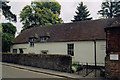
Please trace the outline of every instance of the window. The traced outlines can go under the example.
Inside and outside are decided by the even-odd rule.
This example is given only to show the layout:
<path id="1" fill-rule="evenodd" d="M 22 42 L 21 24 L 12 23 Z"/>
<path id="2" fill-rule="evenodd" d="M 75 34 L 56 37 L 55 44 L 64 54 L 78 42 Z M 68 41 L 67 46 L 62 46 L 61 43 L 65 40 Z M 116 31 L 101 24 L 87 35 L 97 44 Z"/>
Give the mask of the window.
<path id="1" fill-rule="evenodd" d="M 23 53 L 23 49 L 19 49 L 20 53 Z"/>
<path id="2" fill-rule="evenodd" d="M 46 41 L 46 37 L 42 37 L 39 39 L 43 42 Z"/>
<path id="3" fill-rule="evenodd" d="M 34 47 L 34 42 L 30 42 L 30 47 Z"/>
<path id="4" fill-rule="evenodd" d="M 68 54 L 69 55 L 74 56 L 74 44 L 67 44 Z"/>
<path id="5" fill-rule="evenodd" d="M 30 42 L 33 42 L 35 40 L 32 38 L 31 37 Z"/>
<path id="6" fill-rule="evenodd" d="M 13 49 L 13 53 L 17 53 L 17 49 Z"/>
<path id="7" fill-rule="evenodd" d="M 32 38 L 30 38 L 30 47 L 33 47 L 34 45 L 34 39 Z"/>

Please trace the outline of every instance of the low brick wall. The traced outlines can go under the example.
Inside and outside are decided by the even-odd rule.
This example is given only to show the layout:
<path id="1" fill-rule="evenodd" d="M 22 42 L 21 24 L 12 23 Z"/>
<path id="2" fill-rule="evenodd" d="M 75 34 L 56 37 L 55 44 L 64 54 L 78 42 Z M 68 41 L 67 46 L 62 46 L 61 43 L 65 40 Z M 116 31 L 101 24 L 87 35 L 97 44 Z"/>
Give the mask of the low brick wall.
<path id="1" fill-rule="evenodd" d="M 72 57 L 67 55 L 50 55 L 36 54 L 2 54 L 2 61 L 5 62 L 18 64 L 23 65 L 31 66 L 38 67 L 42 68 L 55 70 L 60 71 L 67 72 L 71 72 L 72 61 Z"/>
<path id="2" fill-rule="evenodd" d="M 119 60 L 115 61 L 114 60 L 110 60 L 110 56 L 108 54 L 105 58 L 105 77 L 108 78 L 113 78 L 115 80 L 120 80 L 120 54 L 119 56 Z"/>

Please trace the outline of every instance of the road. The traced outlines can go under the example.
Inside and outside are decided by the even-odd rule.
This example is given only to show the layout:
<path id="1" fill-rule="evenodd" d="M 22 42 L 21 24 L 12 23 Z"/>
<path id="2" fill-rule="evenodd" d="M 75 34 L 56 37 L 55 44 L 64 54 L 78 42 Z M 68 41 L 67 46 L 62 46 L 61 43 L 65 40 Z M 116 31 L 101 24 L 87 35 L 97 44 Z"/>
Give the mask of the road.
<path id="1" fill-rule="evenodd" d="M 9 66 L 3 65 L 2 66 L 2 78 L 62 78 L 62 77 L 51 75 L 37 72 L 29 71 L 30 70 L 21 69 Z"/>

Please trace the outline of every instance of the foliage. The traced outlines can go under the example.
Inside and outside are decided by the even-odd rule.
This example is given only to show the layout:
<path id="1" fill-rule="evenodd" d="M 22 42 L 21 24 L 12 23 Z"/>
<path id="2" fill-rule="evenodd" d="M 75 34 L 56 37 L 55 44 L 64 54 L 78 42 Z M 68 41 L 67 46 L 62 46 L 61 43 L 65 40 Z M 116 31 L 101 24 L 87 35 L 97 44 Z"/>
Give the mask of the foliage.
<path id="1" fill-rule="evenodd" d="M 2 24 L 0 22 L 0 33 L 2 33 Z"/>
<path id="2" fill-rule="evenodd" d="M 103 2 L 102 3 L 101 9 L 102 7 L 102 9 L 98 11 L 98 14 L 102 15 L 102 17 L 107 18 L 113 18 L 118 16 L 119 14 L 120 16 L 120 1 L 107 0 Z"/>
<path id="3" fill-rule="evenodd" d="M 37 27 L 46 25 L 50 25 L 60 23 L 62 23 L 62 19 L 60 18 L 59 17 L 61 7 L 59 3 L 57 2 L 40 2 L 34 1 L 30 4 L 32 5 L 28 5 L 23 8 L 20 14 L 20 18 L 23 25 L 23 30 L 33 27 Z"/>
<path id="4" fill-rule="evenodd" d="M 79 5 L 78 7 L 77 5 L 77 9 L 76 13 L 75 11 L 76 15 L 74 15 L 74 20 L 72 20 L 73 22 L 87 20 L 91 20 L 92 18 L 93 17 L 89 17 L 90 15 L 86 5 L 85 4 L 84 6 L 82 1 Z"/>
<path id="5" fill-rule="evenodd" d="M 0 5 L 0 9 L 2 9 L 2 13 L 5 17 L 7 20 L 14 21 L 16 22 L 17 21 L 16 17 L 17 16 L 10 11 L 11 8 L 12 7 L 6 4 L 9 3 L 9 2 L 5 0 L 6 1 L 0 1 L 1 7 Z"/>
<path id="6" fill-rule="evenodd" d="M 2 33 L 2 52 L 6 52 L 10 51 L 10 47 L 12 44 L 12 40 L 13 42 L 14 36 L 12 34 Z"/>
<path id="7" fill-rule="evenodd" d="M 2 32 L 4 33 L 13 34 L 11 35 L 15 36 L 16 28 L 13 24 L 9 23 L 2 23 Z"/>
<path id="8" fill-rule="evenodd" d="M 10 51 L 10 47 L 12 44 L 12 42 L 15 37 L 16 28 L 13 24 L 9 23 L 2 23 L 2 52 L 6 52 Z"/>
<path id="9" fill-rule="evenodd" d="M 73 63 L 72 66 L 72 73 L 77 72 L 83 69 L 83 66 L 77 63 Z"/>
<path id="10" fill-rule="evenodd" d="M 31 4 L 32 7 L 34 8 L 38 8 L 42 9 L 45 8 L 49 9 L 55 14 L 59 14 L 60 16 L 60 12 L 61 6 L 58 2 L 53 0 L 54 1 L 50 0 L 45 1 L 47 2 L 44 1 L 44 2 L 33 1 Z"/>

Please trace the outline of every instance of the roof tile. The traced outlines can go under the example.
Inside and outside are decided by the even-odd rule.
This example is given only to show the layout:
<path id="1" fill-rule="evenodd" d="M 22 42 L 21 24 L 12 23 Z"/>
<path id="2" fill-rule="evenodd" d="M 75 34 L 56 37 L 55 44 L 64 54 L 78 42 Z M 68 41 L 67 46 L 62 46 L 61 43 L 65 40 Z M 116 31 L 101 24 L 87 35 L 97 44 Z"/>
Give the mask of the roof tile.
<path id="1" fill-rule="evenodd" d="M 67 23 L 57 24 L 49 26 L 41 27 L 36 27 L 28 29 L 23 32 L 14 39 L 13 43 L 24 43 L 29 42 L 29 37 L 34 36 L 36 33 L 37 35 L 38 36 L 46 36 L 49 32 L 50 39 L 49 37 L 48 42 L 66 41 L 73 41 L 88 40 L 103 39 L 105 39 L 105 35 L 104 28 L 108 27 L 114 23 L 112 22 L 114 22 L 119 18 L 115 18 L 111 19 L 106 19 L 90 20 L 77 22 L 71 23 Z M 39 42 L 39 39 L 36 41 Z"/>

